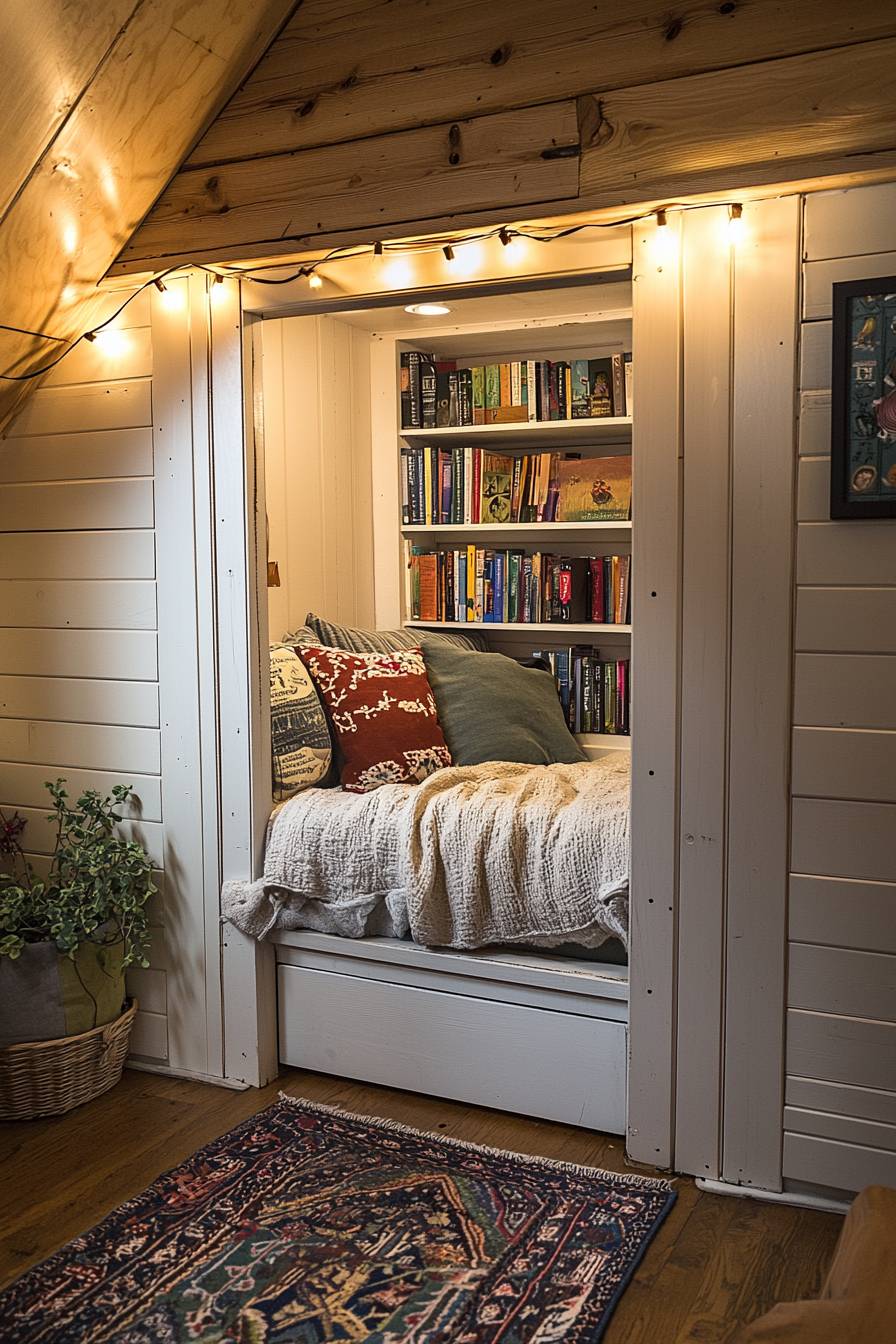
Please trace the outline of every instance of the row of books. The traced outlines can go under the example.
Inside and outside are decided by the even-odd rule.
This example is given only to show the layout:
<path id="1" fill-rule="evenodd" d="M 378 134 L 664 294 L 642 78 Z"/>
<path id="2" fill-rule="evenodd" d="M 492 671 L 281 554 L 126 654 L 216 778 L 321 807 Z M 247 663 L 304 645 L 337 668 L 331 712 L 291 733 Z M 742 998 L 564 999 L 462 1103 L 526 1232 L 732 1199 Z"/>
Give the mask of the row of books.
<path id="1" fill-rule="evenodd" d="M 401 454 L 401 494 L 403 526 L 563 522 L 624 521 L 631 517 L 631 455 L 584 459 L 579 453 L 535 453 L 515 456 L 495 453 L 476 447 L 403 447 Z"/>
<path id="2" fill-rule="evenodd" d="M 529 554 L 521 550 L 490 550 L 472 545 L 458 549 L 427 549 L 406 543 L 406 609 L 415 620 L 436 622 L 515 623 L 575 623 L 628 624 L 630 617 L 630 556 L 568 557 L 537 552 Z"/>
<path id="3" fill-rule="evenodd" d="M 630 693 L 629 660 L 601 660 L 597 649 L 592 646 L 577 645 L 564 649 L 554 649 L 534 652 L 533 657 L 542 659 L 549 665 L 555 677 L 559 696 L 570 730 L 575 733 L 603 733 L 619 735 L 630 735 Z"/>
<path id="4" fill-rule="evenodd" d="M 401 419 L 403 429 L 428 429 L 487 424 L 517 423 L 629 416 L 631 412 L 632 355 L 620 353 L 600 358 L 577 358 L 569 361 L 521 360 L 458 368 L 457 361 L 437 360 L 434 355 L 415 351 L 402 352 L 400 367 Z"/>

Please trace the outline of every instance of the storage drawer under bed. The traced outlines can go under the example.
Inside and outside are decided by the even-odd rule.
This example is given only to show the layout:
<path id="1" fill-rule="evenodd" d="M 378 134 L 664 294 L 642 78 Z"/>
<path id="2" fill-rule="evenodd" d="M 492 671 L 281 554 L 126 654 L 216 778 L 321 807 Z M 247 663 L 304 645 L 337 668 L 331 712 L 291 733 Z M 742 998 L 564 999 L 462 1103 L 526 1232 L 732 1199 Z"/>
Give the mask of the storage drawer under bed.
<path id="1" fill-rule="evenodd" d="M 462 973 L 462 967 L 479 969 L 469 958 L 459 957 L 456 976 L 440 976 L 441 988 L 428 987 L 420 966 L 393 966 L 352 956 L 342 939 L 345 959 L 304 948 L 278 947 L 278 1001 L 281 1061 L 290 1065 L 620 1134 L 625 1131 L 626 1023 L 625 983 L 607 981 L 611 997 L 603 1001 L 595 994 L 583 994 L 583 978 L 558 974 L 559 985 L 576 984 L 576 992 L 496 982 Z M 322 935 L 284 935 L 290 942 L 324 944 Z M 551 979 L 527 968 L 518 972 L 526 979 Z M 494 974 L 497 965 L 492 961 L 480 968 Z M 531 995 L 530 1003 L 512 1001 Z"/>

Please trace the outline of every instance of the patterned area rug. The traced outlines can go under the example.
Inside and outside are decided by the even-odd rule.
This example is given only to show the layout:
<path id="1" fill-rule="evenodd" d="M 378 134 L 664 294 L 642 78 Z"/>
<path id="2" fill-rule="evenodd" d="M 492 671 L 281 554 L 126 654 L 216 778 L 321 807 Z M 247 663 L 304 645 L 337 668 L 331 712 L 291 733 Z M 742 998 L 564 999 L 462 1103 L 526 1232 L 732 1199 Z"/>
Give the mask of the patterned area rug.
<path id="1" fill-rule="evenodd" d="M 493 1150 L 286 1097 L 209 1145 L 16 1282 L 0 1299 L 0 1338 L 7 1344 L 226 1344 L 321 1344 L 325 1341 L 366 1341 L 370 1344 L 586 1344 L 598 1340 L 647 1245 L 676 1198 L 668 1183 Z"/>

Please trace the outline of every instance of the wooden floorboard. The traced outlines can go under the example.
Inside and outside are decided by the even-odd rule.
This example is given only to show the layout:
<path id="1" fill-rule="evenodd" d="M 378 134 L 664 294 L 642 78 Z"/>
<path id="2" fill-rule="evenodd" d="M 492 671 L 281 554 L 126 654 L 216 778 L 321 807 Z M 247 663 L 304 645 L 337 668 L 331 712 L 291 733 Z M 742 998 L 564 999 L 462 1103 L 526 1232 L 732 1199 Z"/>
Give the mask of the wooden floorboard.
<path id="1" fill-rule="evenodd" d="M 0 1124 L 0 1184 L 3 1190 L 3 1228 L 0 1234 L 0 1288 L 84 1231 L 197 1149 L 274 1101 L 280 1091 L 477 1143 L 622 1172 L 652 1170 L 628 1163 L 619 1137 L 288 1068 L 276 1082 L 261 1090 L 236 1091 L 129 1070 L 112 1092 L 57 1119 Z M 843 1222 L 839 1216 L 699 1192 L 690 1177 L 675 1180 L 678 1200 L 645 1255 L 604 1336 L 604 1344 L 724 1344 L 738 1327 L 779 1301 L 817 1295 Z"/>

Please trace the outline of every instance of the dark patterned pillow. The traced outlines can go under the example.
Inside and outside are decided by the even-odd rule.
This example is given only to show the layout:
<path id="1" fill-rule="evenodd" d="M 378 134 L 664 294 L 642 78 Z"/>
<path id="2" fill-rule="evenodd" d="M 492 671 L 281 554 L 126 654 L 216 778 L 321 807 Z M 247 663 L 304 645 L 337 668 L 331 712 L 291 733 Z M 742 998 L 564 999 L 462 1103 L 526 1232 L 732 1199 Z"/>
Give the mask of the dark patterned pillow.
<path id="1" fill-rule="evenodd" d="M 310 612 L 306 618 L 305 627 L 297 633 L 302 638 L 296 638 L 294 644 L 306 644 L 305 631 L 315 631 L 319 645 L 341 649 L 356 653 L 373 652 L 385 653 L 401 649 L 418 647 L 432 642 L 455 645 L 462 648 L 487 651 L 488 645 L 486 636 L 479 634 L 411 629 L 398 629 L 386 631 L 372 631 L 343 627 L 324 620 Z"/>
<path id="2" fill-rule="evenodd" d="M 274 801 L 283 802 L 305 788 L 322 783 L 327 774 L 331 759 L 331 742 L 325 714 L 311 677 L 293 648 L 279 648 L 271 649 L 270 666 L 272 760 L 272 784 Z"/>
<path id="3" fill-rule="evenodd" d="M 311 674 L 327 706 L 338 742 L 346 758 L 341 777 L 345 791 L 363 793 L 388 783 L 421 781 L 433 772 L 452 763 L 440 726 L 420 647 L 385 653 L 354 654 L 333 648 L 300 647 L 295 650 Z"/>

